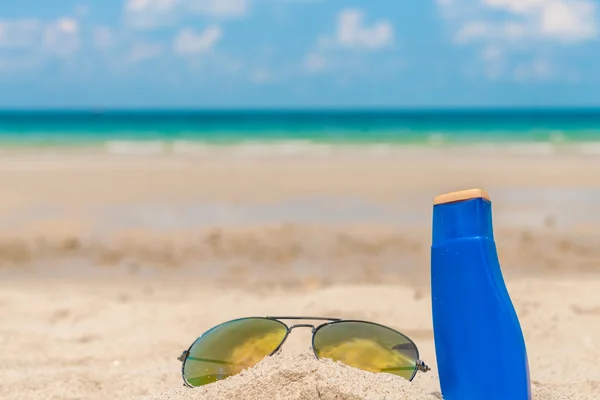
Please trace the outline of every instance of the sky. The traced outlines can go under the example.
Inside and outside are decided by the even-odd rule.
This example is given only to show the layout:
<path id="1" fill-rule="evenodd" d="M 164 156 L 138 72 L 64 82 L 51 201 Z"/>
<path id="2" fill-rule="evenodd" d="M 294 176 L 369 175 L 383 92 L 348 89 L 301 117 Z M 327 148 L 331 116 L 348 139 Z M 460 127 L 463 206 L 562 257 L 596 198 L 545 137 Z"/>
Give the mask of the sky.
<path id="1" fill-rule="evenodd" d="M 0 108 L 210 108 L 423 107 L 600 106 L 600 2 L 594 0 L 119 0 L 22 0 L 0 2 Z"/>

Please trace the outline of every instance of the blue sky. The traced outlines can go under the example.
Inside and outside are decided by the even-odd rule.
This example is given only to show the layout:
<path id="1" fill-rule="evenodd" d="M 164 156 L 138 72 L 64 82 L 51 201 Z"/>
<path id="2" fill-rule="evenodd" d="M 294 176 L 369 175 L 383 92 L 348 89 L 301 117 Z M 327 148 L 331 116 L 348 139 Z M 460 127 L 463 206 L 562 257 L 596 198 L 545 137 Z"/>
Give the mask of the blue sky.
<path id="1" fill-rule="evenodd" d="M 0 107 L 212 107 L 436 107 L 459 106 L 573 106 L 600 105 L 600 4 L 593 0 L 373 0 L 369 1 L 303 0 L 22 0 L 0 3 Z"/>

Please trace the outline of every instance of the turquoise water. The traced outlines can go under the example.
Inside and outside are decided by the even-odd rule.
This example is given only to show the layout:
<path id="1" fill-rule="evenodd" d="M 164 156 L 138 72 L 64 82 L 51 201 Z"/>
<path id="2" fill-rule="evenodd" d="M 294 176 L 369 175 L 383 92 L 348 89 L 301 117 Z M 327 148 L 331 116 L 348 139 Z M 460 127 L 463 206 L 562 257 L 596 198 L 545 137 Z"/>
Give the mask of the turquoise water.
<path id="1" fill-rule="evenodd" d="M 296 141 L 307 141 L 321 143 L 389 143 L 393 144 L 442 142 L 447 143 L 492 142 L 600 141 L 600 109 L 583 110 L 430 110 L 408 111 L 179 111 L 125 111 L 95 112 L 73 111 L 0 111 L 0 145 L 9 146 L 93 145 L 116 141 L 194 141 L 212 144 L 225 144 L 249 142 Z"/>

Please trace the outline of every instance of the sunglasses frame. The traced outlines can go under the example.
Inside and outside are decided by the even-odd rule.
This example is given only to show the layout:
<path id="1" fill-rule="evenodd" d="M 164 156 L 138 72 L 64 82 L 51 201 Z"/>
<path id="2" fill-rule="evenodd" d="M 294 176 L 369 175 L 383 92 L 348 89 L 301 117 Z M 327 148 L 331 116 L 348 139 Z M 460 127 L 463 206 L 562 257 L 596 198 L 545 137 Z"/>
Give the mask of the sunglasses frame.
<path id="1" fill-rule="evenodd" d="M 223 322 L 211 328 L 200 335 L 177 359 L 182 362 L 181 373 L 185 386 L 192 388 L 196 387 L 189 384 L 185 377 L 184 371 L 186 362 L 192 348 L 202 337 L 216 328 L 225 324 L 238 321 L 250 319 L 265 319 L 275 321 L 283 325 L 286 329 L 286 333 L 283 339 L 276 349 L 264 358 L 278 354 L 283 346 L 292 330 L 296 328 L 312 328 L 311 348 L 316 358 L 320 359 L 317 354 L 314 343 L 316 333 L 323 327 L 339 323 L 350 322 L 363 323 L 377 326 L 388 329 L 406 338 L 410 344 L 415 347 L 416 355 L 415 369 L 409 380 L 411 382 L 419 371 L 425 373 L 431 370 L 429 366 L 424 361 L 420 360 L 419 351 L 416 343 L 406 335 L 388 326 L 373 322 L 360 320 L 322 317 L 283 316 L 268 316 L 264 317 L 247 317 L 239 318 Z M 288 325 L 281 320 L 327 321 L 319 325 L 307 324 L 302 323 L 298 324 Z"/>

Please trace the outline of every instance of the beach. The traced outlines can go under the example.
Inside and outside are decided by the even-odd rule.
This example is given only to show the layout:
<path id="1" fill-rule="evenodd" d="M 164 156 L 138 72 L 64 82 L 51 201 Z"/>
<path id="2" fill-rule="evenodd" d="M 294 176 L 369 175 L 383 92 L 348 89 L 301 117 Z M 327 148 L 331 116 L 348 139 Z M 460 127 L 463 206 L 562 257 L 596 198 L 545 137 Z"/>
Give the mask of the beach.
<path id="1" fill-rule="evenodd" d="M 2 349 L 0 368 L 0 399 L 126 399 L 157 398 L 182 386 L 178 356 L 200 334 L 217 323 L 241 316 L 304 315 L 364 319 L 392 326 L 413 338 L 432 371 L 417 376 L 411 384 L 433 397 L 439 394 L 432 326 L 429 282 L 432 198 L 443 192 L 483 187 L 492 198 L 496 242 L 506 282 L 521 321 L 527 345 L 532 381 L 536 389 L 548 389 L 555 400 L 560 394 L 577 399 L 597 399 L 600 395 L 600 274 L 600 158 L 593 151 L 581 152 L 567 146 L 549 154 L 547 146 L 453 147 L 398 146 L 365 152 L 358 147 L 336 152 L 227 152 L 207 150 L 186 153 L 128 154 L 111 151 L 61 149 L 5 150 L 0 161 L 0 342 Z M 310 331 L 295 330 L 285 345 L 284 353 L 304 352 L 310 347 Z"/>

